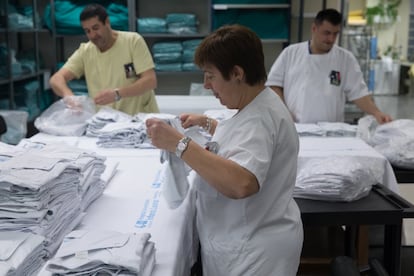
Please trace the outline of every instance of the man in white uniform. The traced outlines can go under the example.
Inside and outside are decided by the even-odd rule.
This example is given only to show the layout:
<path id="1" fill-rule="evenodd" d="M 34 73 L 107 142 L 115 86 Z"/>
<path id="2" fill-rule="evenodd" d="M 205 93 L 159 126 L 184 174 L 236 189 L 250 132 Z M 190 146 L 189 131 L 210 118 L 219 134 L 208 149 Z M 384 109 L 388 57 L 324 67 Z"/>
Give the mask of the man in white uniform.
<path id="1" fill-rule="evenodd" d="M 280 96 L 287 106 L 295 121 L 299 123 L 336 122 L 344 121 L 345 100 L 353 102 L 363 111 L 374 116 L 379 123 L 384 123 L 392 120 L 390 116 L 380 111 L 372 99 L 365 82 L 359 64 L 351 52 L 336 45 L 335 41 L 341 29 L 342 15 L 337 10 L 331 9 L 319 11 L 312 25 L 312 40 L 291 45 L 284 49 L 271 68 L 266 85 L 271 87 Z"/>

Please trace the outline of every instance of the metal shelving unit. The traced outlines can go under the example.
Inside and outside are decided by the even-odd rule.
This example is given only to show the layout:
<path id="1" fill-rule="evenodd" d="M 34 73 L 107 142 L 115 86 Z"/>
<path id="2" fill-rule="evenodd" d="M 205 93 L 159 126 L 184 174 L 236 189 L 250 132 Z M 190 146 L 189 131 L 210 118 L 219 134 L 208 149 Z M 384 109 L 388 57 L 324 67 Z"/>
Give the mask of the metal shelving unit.
<path id="1" fill-rule="evenodd" d="M 4 47 L 6 58 L 7 59 L 0 62 L 5 66 L 5 69 L 0 77 L 0 84 L 3 88 L 0 94 L 0 99 L 8 99 L 9 103 L 9 109 L 15 109 L 18 107 L 16 103 L 16 96 L 18 96 L 16 89 L 16 87 L 26 81 L 34 80 L 39 83 L 39 88 L 37 92 L 37 104 L 39 105 L 39 95 L 43 88 L 43 81 L 44 75 L 48 73 L 47 69 L 41 67 L 40 53 L 39 48 L 39 36 L 42 34 L 48 34 L 48 30 L 41 27 L 37 19 L 39 5 L 37 0 L 25 1 L 21 4 L 27 4 L 28 1 L 33 10 L 33 25 L 29 27 L 19 27 L 17 28 L 10 25 L 9 17 L 11 13 L 9 9 L 9 5 L 12 1 L 6 1 L 1 1 L 0 6 L 1 13 L 0 16 L 0 42 Z M 17 66 L 14 55 L 22 51 L 29 51 L 34 58 L 35 65 L 32 71 L 28 72 L 14 72 L 13 66 Z M 12 3 L 20 4 L 19 0 Z"/>

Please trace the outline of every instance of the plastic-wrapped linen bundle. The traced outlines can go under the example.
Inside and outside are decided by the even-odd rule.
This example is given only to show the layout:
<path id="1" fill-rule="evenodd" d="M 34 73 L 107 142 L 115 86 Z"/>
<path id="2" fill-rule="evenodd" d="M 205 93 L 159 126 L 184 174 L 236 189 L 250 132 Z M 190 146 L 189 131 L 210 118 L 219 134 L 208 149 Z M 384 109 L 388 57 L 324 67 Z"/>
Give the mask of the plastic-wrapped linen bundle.
<path id="1" fill-rule="evenodd" d="M 173 41 L 171 42 L 158 42 L 153 45 L 152 50 L 155 66 L 156 71 L 182 71 L 182 53 L 183 47 L 181 42 Z"/>
<path id="2" fill-rule="evenodd" d="M 365 140 L 369 144 L 386 157 L 391 164 L 397 167 L 408 169 L 414 169 L 414 120 L 408 119 L 398 119 L 385 124 L 379 125 L 376 122 L 374 116 L 367 116 L 360 119 L 358 123 L 358 136 Z"/>
<path id="3" fill-rule="evenodd" d="M 0 110 L 0 114 L 4 119 L 6 123 L 7 127 L 7 132 L 1 135 L 1 141 L 6 143 L 15 145 L 19 143 L 25 137 L 27 133 L 27 124 L 28 114 L 26 111 L 8 110 Z"/>
<path id="4" fill-rule="evenodd" d="M 152 47 L 152 51 L 154 54 L 157 53 L 171 53 L 181 52 L 183 49 L 182 43 L 178 41 L 173 41 L 169 42 L 160 42 L 154 43 Z"/>
<path id="5" fill-rule="evenodd" d="M 198 23 L 197 18 L 195 14 L 185 13 L 169 13 L 166 17 L 168 32 L 176 34 L 193 34 L 197 33 L 197 27 Z"/>
<path id="6" fill-rule="evenodd" d="M 200 71 L 200 69 L 195 63 L 191 62 L 187 63 L 183 63 L 182 66 L 182 71 Z"/>
<path id="7" fill-rule="evenodd" d="M 295 186 L 294 193 L 294 197 L 330 201 L 345 201 L 347 202 L 356 200 L 368 195 L 373 185 L 379 182 L 376 176 L 381 175 L 378 168 L 372 165 L 368 166 L 364 165 L 357 157 L 345 156 L 332 156 L 324 158 L 315 158 L 308 161 L 298 173 Z"/>
<path id="8" fill-rule="evenodd" d="M 379 125 L 375 130 L 374 134 L 371 139 L 370 144 L 374 145 L 374 146 L 389 142 L 389 140 L 398 137 L 404 138 L 405 137 L 410 137 L 414 140 L 414 120 L 408 119 L 398 119 L 385 124 Z"/>
<path id="9" fill-rule="evenodd" d="M 184 49 L 186 49 L 191 50 L 189 49 L 195 50 L 199 45 L 202 41 L 202 39 L 188 39 L 190 40 L 186 40 L 182 42 L 183 48 Z"/>
<path id="10" fill-rule="evenodd" d="M 400 168 L 409 169 L 414 169 L 414 137 L 396 137 L 391 139 L 386 143 L 381 144 L 373 147 L 386 157 L 389 162 L 393 165 Z"/>
<path id="11" fill-rule="evenodd" d="M 357 132 L 356 136 L 360 138 L 366 142 L 366 143 L 371 144 L 370 142 L 373 135 L 378 125 L 379 125 L 374 116 L 370 115 L 366 115 L 358 120 L 357 128 Z"/>
<path id="12" fill-rule="evenodd" d="M 137 29 L 139 33 L 166 33 L 167 31 L 167 24 L 166 20 L 162 18 L 152 17 L 146 17 L 144 18 L 138 18 L 137 21 Z"/>
<path id="13" fill-rule="evenodd" d="M 96 107 L 92 100 L 86 96 L 71 96 L 59 100 L 54 103 L 39 116 L 34 122 L 37 129 L 42 132 L 54 135 L 63 136 L 82 136 L 86 130 L 87 124 L 87 120 L 91 118 L 96 112 Z M 74 105 L 71 108 L 70 105 Z"/>
<path id="14" fill-rule="evenodd" d="M 58 34 L 84 34 L 84 30 L 83 30 L 79 20 L 80 14 L 86 5 L 97 2 L 106 8 L 111 24 L 112 28 L 116 30 L 127 31 L 128 29 L 128 10 L 127 6 L 119 1 L 103 0 L 98 1 L 92 0 L 84 0 L 80 1 L 68 0 L 54 0 L 54 7 L 55 17 L 51 16 L 52 10 L 51 5 L 47 4 L 44 10 L 43 19 L 47 28 L 54 31 L 52 19 L 55 19 L 55 29 Z"/>
<path id="15" fill-rule="evenodd" d="M 164 53 L 154 53 L 153 57 L 156 64 L 168 64 L 181 63 L 182 59 L 182 53 L 180 52 L 166 52 Z"/>
<path id="16" fill-rule="evenodd" d="M 183 71 L 183 67 L 182 63 L 173 63 L 169 64 L 155 64 L 155 70 L 160 72 L 164 71 L 171 72 L 178 72 Z"/>
<path id="17" fill-rule="evenodd" d="M 190 39 L 192 40 L 187 40 L 182 42 L 183 48 L 183 58 L 182 56 L 183 64 L 183 71 L 197 71 L 201 69 L 195 64 L 194 63 L 194 55 L 196 50 L 198 46 L 201 42 L 203 40 L 199 39 Z"/>

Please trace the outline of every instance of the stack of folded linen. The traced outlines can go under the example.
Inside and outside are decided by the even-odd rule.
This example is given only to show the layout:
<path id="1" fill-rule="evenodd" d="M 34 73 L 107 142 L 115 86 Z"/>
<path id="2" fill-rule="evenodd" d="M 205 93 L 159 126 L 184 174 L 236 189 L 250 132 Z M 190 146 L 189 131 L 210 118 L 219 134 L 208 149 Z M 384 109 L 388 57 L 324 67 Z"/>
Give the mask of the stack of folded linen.
<path id="1" fill-rule="evenodd" d="M 357 126 L 346 123 L 340 122 L 320 122 L 312 124 L 295 123 L 296 129 L 300 137 L 309 136 L 333 137 L 355 137 L 357 134 Z"/>
<path id="2" fill-rule="evenodd" d="M 93 275 L 101 273 L 110 274 L 135 275 L 146 276 L 151 274 L 156 262 L 155 255 L 155 244 L 150 239 L 150 233 L 121 233 L 113 231 L 109 231 L 75 230 L 67 235 L 54 257 L 47 264 L 46 269 L 54 274 L 65 275 Z"/>
<path id="3" fill-rule="evenodd" d="M 318 122 L 317 124 L 320 126 L 325 133 L 325 136 L 334 137 L 355 137 L 357 132 L 357 126 L 342 122 Z"/>
<path id="4" fill-rule="evenodd" d="M 322 137 L 326 134 L 325 133 L 319 125 L 315 124 L 296 123 L 295 124 L 295 125 L 298 135 L 302 137 L 311 136 L 318 136 Z"/>
<path id="5" fill-rule="evenodd" d="M 152 49 L 153 57 L 156 71 L 182 71 L 182 65 L 183 47 L 181 41 L 171 41 L 167 42 L 157 42 L 153 44 Z"/>
<path id="6" fill-rule="evenodd" d="M 191 13 L 167 13 L 166 18 L 167 28 L 168 32 L 176 34 L 196 34 L 197 32 L 197 28 L 199 23 L 196 15 Z"/>
<path id="7" fill-rule="evenodd" d="M 137 29 L 139 33 L 166 33 L 167 31 L 167 23 L 165 18 L 153 17 L 142 17 L 137 19 Z"/>
<path id="8" fill-rule="evenodd" d="M 0 275 L 14 276 L 23 275 L 34 275 L 41 267 L 45 263 L 44 258 L 46 254 L 43 245 L 44 237 L 35 234 L 16 231 L 0 231 Z"/>
<path id="9" fill-rule="evenodd" d="M 353 201 L 368 195 L 373 185 L 382 182 L 378 179 L 383 169 L 382 163 L 372 158 L 368 158 L 364 162 L 361 158 L 348 156 L 329 156 L 321 158 L 314 158 L 306 162 L 298 171 L 294 192 L 294 197 L 331 201 Z"/>
<path id="10" fill-rule="evenodd" d="M 132 118 L 129 114 L 119 111 L 109 107 L 103 107 L 89 119 L 87 120 L 87 124 L 86 131 L 85 135 L 89 137 L 97 137 L 99 134 L 99 130 L 103 128 L 106 124 L 117 122 L 131 122 Z"/>
<path id="11" fill-rule="evenodd" d="M 45 145 L 41 147 L 37 142 L 34 148 L 29 147 L 6 160 L 0 163 L 0 209 L 1 213 L 0 220 L 0 231 L 18 231 L 31 232 L 45 237 L 45 246 L 49 257 L 57 250 L 65 234 L 71 231 L 79 223 L 83 216 L 83 208 L 92 200 L 101 194 L 103 189 L 99 176 L 104 170 L 104 158 L 97 156 L 90 152 L 66 145 L 58 144 Z M 87 197 L 88 203 L 82 204 L 83 199 Z"/>
<path id="12" fill-rule="evenodd" d="M 108 124 L 99 130 L 97 145 L 101 147 L 108 148 L 154 148 L 151 144 L 147 136 L 145 123 L 142 121 L 137 122 L 120 122 L 112 123 Z"/>
<path id="13" fill-rule="evenodd" d="M 75 167 L 79 168 L 80 175 L 79 182 L 79 188 L 82 210 L 85 210 L 94 200 L 100 196 L 105 188 L 107 183 L 102 180 L 101 176 L 104 172 L 106 167 L 104 161 L 105 163 L 106 158 L 98 155 L 93 152 L 73 147 L 69 147 L 66 145 L 59 143 L 51 143 L 49 144 L 45 144 L 42 150 L 53 156 L 58 156 L 70 162 L 72 162 Z"/>

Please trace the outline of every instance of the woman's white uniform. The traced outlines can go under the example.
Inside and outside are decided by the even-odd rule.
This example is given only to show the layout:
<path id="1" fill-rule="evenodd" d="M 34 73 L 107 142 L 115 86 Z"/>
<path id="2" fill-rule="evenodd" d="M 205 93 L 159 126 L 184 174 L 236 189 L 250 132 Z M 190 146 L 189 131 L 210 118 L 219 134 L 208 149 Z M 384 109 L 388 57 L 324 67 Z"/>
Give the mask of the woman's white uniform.
<path id="1" fill-rule="evenodd" d="M 299 209 L 292 196 L 296 178 L 297 158 L 299 145 L 297 133 L 290 115 L 280 98 L 270 88 L 266 88 L 249 104 L 233 117 L 219 123 L 212 139 L 219 144 L 218 154 L 239 164 L 254 174 L 260 186 L 258 193 L 246 198 L 237 200 L 231 199 L 221 194 L 197 175 L 195 183 L 197 191 L 197 225 L 202 251 L 203 276 L 233 276 L 242 275 L 283 276 L 296 275 L 299 263 L 303 239 L 303 232 Z"/>
<path id="2" fill-rule="evenodd" d="M 284 93 L 284 99 L 286 104 L 298 123 L 335 122 L 343 122 L 344 118 L 345 104 L 346 100 L 352 101 L 370 94 L 363 77 L 359 64 L 351 52 L 336 45 L 326 54 L 310 54 L 309 49 L 309 42 L 301 42 L 290 46 L 284 49 L 275 62 L 270 70 L 266 84 L 268 86 L 278 86 L 283 87 Z"/>

